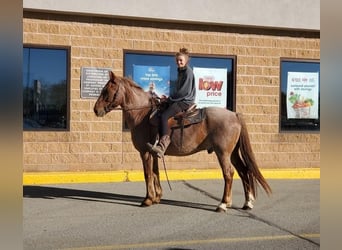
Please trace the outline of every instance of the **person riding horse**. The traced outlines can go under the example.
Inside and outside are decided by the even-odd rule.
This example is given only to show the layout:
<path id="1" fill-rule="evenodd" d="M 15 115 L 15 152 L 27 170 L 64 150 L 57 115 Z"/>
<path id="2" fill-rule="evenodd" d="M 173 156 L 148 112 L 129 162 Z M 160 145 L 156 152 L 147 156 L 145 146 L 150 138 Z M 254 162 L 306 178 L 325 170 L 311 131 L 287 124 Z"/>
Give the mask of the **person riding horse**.
<path id="1" fill-rule="evenodd" d="M 196 91 L 194 75 L 192 70 L 188 64 L 189 62 L 189 53 L 187 48 L 181 48 L 176 54 L 176 62 L 178 69 L 178 74 L 174 92 L 167 98 L 161 101 L 167 103 L 167 108 L 161 113 L 159 126 L 160 130 L 160 139 L 157 145 L 153 145 L 149 143 L 147 145 L 150 150 L 151 151 L 157 154 L 158 157 L 163 157 L 164 154 L 171 141 L 170 136 L 168 125 L 168 119 L 172 117 L 178 113 L 186 110 L 194 104 Z"/>

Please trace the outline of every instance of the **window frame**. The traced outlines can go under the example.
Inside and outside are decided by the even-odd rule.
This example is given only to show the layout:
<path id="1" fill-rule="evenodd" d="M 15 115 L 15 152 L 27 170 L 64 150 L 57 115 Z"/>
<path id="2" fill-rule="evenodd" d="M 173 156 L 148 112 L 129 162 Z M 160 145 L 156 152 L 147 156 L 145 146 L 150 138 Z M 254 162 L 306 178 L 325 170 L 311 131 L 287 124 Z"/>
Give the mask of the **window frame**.
<path id="1" fill-rule="evenodd" d="M 320 133 L 320 117 L 321 119 L 320 112 L 320 60 L 318 59 L 289 58 L 286 57 L 280 57 L 280 70 L 279 77 L 280 81 L 279 88 L 279 132 L 282 133 Z M 318 74 L 318 119 L 302 118 L 294 119 L 296 118 L 289 119 L 287 118 L 286 103 L 287 93 L 285 93 L 285 99 L 283 93 L 283 88 L 287 88 L 287 80 L 284 84 L 283 79 L 283 74 L 287 73 L 290 71 L 283 72 L 284 69 L 283 62 L 304 63 L 309 63 L 318 64 L 319 69 Z M 318 72 L 313 70 L 307 70 L 305 71 L 295 71 L 298 72 Z"/>
<path id="2" fill-rule="evenodd" d="M 34 44 L 30 43 L 24 43 L 22 48 L 35 49 L 46 49 L 65 50 L 66 52 L 66 127 L 64 128 L 44 128 L 46 127 L 38 128 L 24 128 L 24 125 L 23 127 L 23 131 L 37 132 L 52 131 L 57 131 L 66 132 L 70 131 L 70 100 L 71 82 L 70 78 L 71 74 L 71 46 L 55 45 Z M 22 86 L 23 86 L 24 80 L 23 78 L 22 82 Z"/>

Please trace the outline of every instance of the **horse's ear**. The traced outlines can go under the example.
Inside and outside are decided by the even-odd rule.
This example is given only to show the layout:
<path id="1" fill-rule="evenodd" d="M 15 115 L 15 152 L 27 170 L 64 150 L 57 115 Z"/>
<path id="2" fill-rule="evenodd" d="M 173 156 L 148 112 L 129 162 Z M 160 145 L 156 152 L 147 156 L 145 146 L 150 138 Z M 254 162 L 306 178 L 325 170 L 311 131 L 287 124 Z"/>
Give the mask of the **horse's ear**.
<path id="1" fill-rule="evenodd" d="M 111 71 L 109 71 L 109 78 L 111 82 L 114 82 L 115 76 L 115 74 Z"/>

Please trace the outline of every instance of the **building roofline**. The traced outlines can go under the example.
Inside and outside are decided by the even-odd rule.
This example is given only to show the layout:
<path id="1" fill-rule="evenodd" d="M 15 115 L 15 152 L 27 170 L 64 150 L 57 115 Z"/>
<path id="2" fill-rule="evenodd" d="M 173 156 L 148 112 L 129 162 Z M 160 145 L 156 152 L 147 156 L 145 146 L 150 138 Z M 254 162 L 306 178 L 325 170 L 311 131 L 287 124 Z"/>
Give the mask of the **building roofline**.
<path id="1" fill-rule="evenodd" d="M 249 0 L 240 1 L 230 0 L 162 0 L 146 0 L 142 1 L 134 0 L 99 0 L 95 1 L 91 0 L 23 0 L 23 7 L 24 11 L 33 11 L 49 13 L 74 14 L 79 15 L 100 16 L 127 19 L 168 22 L 185 23 L 195 23 L 211 25 L 255 27 L 277 29 L 312 31 L 316 32 L 320 30 L 320 0 L 314 0 Z"/>

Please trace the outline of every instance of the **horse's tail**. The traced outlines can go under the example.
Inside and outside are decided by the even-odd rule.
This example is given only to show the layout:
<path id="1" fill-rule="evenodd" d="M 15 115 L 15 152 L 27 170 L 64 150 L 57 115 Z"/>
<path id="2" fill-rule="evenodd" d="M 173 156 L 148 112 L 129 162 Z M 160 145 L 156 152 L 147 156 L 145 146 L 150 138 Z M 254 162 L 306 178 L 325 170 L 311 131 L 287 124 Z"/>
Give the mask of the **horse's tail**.
<path id="1" fill-rule="evenodd" d="M 241 156 L 245 166 L 247 169 L 247 175 L 250 183 L 249 184 L 254 197 L 256 197 L 257 191 L 257 184 L 259 183 L 263 188 L 269 196 L 272 192 L 271 188 L 261 173 L 257 165 L 253 151 L 251 145 L 247 129 L 246 124 L 241 114 L 236 113 L 236 115 L 241 125 L 241 131 L 239 139 L 239 145 Z"/>

